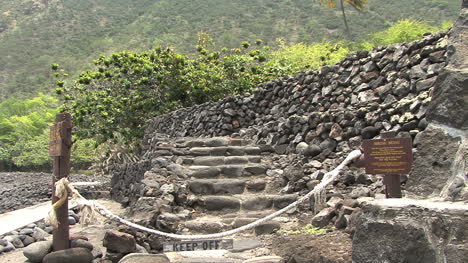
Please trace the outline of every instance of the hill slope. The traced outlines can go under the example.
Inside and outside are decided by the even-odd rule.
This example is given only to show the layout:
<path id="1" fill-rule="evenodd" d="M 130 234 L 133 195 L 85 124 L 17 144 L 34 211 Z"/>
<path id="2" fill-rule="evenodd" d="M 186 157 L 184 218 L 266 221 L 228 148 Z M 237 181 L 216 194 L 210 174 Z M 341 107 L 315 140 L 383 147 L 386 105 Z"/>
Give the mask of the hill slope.
<path id="1" fill-rule="evenodd" d="M 49 65 L 54 62 L 59 63 L 70 72 L 77 72 L 86 68 L 92 60 L 100 54 L 126 49 L 133 50 L 142 50 L 158 44 L 171 45 L 185 53 L 193 53 L 198 31 L 208 32 L 214 37 L 218 45 L 232 47 L 245 40 L 262 39 L 273 46 L 275 38 L 281 37 L 291 42 L 311 42 L 326 39 L 343 39 L 343 25 L 341 13 L 321 6 L 319 1 L 301 0 L 234 0 L 230 1 L 210 0 L 79 0 L 22 0 L 16 1 L 0 0 L 0 101 L 11 96 L 30 97 L 41 91 L 50 90 Z M 384 29 L 392 22 L 409 17 L 435 24 L 456 18 L 460 5 L 458 0 L 370 0 L 368 10 L 360 14 L 347 6 L 347 15 L 354 40 L 363 39 L 370 33 Z"/>

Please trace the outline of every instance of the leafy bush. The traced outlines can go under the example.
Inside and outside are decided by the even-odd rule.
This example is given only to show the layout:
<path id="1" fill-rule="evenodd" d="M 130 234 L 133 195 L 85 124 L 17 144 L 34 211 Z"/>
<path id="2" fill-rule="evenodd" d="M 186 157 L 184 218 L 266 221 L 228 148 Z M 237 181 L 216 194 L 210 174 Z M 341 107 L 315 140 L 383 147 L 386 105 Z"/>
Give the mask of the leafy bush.
<path id="1" fill-rule="evenodd" d="M 413 41 L 422 38 L 425 33 L 431 33 L 439 31 L 439 28 L 426 24 L 422 22 L 411 19 L 406 19 L 398 22 L 394 24 L 389 28 L 381 32 L 375 33 L 373 36 L 373 41 L 376 46 L 381 45 L 386 45 L 396 43 L 401 43 Z"/>
<path id="2" fill-rule="evenodd" d="M 57 105 L 59 100 L 51 96 L 40 94 L 37 97 L 27 100 L 10 99 L 0 103 L 0 161 L 4 166 L 30 169 L 48 167 L 51 163 L 51 159 L 48 155 L 49 137 L 49 127 L 53 122 L 58 111 Z M 72 149 L 72 162 L 77 165 L 82 166 L 89 165 L 96 154 L 93 140 L 76 140 Z"/>
<path id="3" fill-rule="evenodd" d="M 63 97 L 65 103 L 64 110 L 70 112 L 78 129 L 78 135 L 82 138 L 97 138 L 99 143 L 115 138 L 120 133 L 127 143 L 142 137 L 144 123 L 150 118 L 177 108 L 189 106 L 223 98 L 227 95 L 248 92 L 262 82 L 285 74 L 285 71 L 265 71 L 267 49 L 258 46 L 254 48 L 247 42 L 242 43 L 241 48 L 231 49 L 223 49 L 211 52 L 212 40 L 205 34 L 201 34 L 197 48 L 199 54 L 193 58 L 189 58 L 168 48 L 159 47 L 143 52 L 125 52 L 113 53 L 110 57 L 102 56 L 95 61 L 95 68 L 91 71 L 86 71 L 80 74 L 79 78 L 69 84 L 57 89 L 57 94 Z"/>
<path id="4" fill-rule="evenodd" d="M 290 235 L 306 234 L 309 235 L 319 235 L 324 234 L 326 233 L 326 229 L 315 227 L 310 224 L 308 224 L 303 227 L 299 229 L 295 230 L 284 230 L 282 229 L 278 230 L 278 234 L 279 233 Z"/>
<path id="5" fill-rule="evenodd" d="M 316 69 L 322 66 L 337 63 L 348 54 L 350 50 L 345 46 L 343 42 L 339 42 L 335 44 L 328 42 L 314 43 L 309 45 L 302 43 L 287 45 L 284 40 L 279 40 L 280 46 L 278 50 L 271 53 L 269 62 L 266 63 L 266 66 L 269 71 L 273 71 L 278 70 L 289 73 L 293 73 L 308 69 Z"/>

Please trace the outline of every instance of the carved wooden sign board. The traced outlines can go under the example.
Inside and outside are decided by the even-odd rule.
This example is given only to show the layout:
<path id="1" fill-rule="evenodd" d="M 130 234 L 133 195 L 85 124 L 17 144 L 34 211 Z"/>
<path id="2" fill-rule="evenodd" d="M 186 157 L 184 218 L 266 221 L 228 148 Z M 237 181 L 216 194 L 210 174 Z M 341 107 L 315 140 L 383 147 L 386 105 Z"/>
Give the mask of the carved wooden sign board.
<path id="1" fill-rule="evenodd" d="M 163 251 L 166 252 L 193 251 L 214 250 L 225 250 L 233 248 L 233 239 L 220 239 L 218 240 L 198 240 L 173 242 L 163 243 Z"/>
<path id="2" fill-rule="evenodd" d="M 56 125 L 50 127 L 50 133 L 49 152 L 49 156 L 53 157 L 62 156 L 62 149 L 63 145 L 61 135 L 61 123 L 57 123 Z"/>
<path id="3" fill-rule="evenodd" d="M 393 175 L 408 174 L 411 169 L 413 160 L 412 151 L 412 142 L 411 138 L 387 138 L 383 139 L 364 140 L 362 145 L 364 150 L 365 165 L 366 173 L 371 174 Z"/>

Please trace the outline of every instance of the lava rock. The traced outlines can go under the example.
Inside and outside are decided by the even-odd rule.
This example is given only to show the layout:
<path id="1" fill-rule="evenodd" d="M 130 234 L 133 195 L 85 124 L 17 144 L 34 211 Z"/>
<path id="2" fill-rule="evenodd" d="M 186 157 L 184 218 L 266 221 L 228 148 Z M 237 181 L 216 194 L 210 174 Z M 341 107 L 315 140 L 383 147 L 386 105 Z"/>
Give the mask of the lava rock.
<path id="1" fill-rule="evenodd" d="M 69 248 L 71 249 L 67 249 L 53 252 L 46 255 L 43 260 L 43 263 L 92 263 L 94 258 L 92 254 L 88 249 L 84 248 Z"/>
<path id="2" fill-rule="evenodd" d="M 133 236 L 128 234 L 117 231 L 112 230 L 108 230 L 105 234 L 103 241 L 103 246 L 112 251 L 120 253 L 130 253 L 135 251 L 136 249 L 136 242 Z"/>
<path id="3" fill-rule="evenodd" d="M 28 246 L 23 250 L 23 254 L 29 261 L 34 263 L 38 263 L 42 262 L 44 258 L 52 249 L 52 241 L 40 241 L 32 244 Z"/>

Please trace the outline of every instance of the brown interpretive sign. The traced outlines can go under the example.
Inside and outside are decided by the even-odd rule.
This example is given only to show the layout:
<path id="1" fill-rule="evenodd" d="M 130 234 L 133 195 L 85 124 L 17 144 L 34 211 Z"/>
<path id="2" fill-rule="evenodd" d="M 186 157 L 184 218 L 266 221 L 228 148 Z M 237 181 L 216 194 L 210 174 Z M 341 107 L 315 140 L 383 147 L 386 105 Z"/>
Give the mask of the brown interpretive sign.
<path id="1" fill-rule="evenodd" d="M 408 174 L 411 169 L 413 160 L 412 151 L 412 142 L 411 138 L 388 138 L 384 139 L 364 140 L 362 145 L 364 150 L 365 166 L 366 173 L 371 174 L 393 175 Z"/>
<path id="2" fill-rule="evenodd" d="M 233 248 L 233 239 L 220 239 L 218 240 L 198 240 L 173 242 L 167 243 L 163 243 L 163 251 L 166 252 L 193 251 L 214 250 L 225 250 Z"/>
<path id="3" fill-rule="evenodd" d="M 63 146 L 61 135 L 61 127 L 60 123 L 58 123 L 50 128 L 50 133 L 49 152 L 49 156 L 53 157 L 62 156 L 62 144 Z"/>

